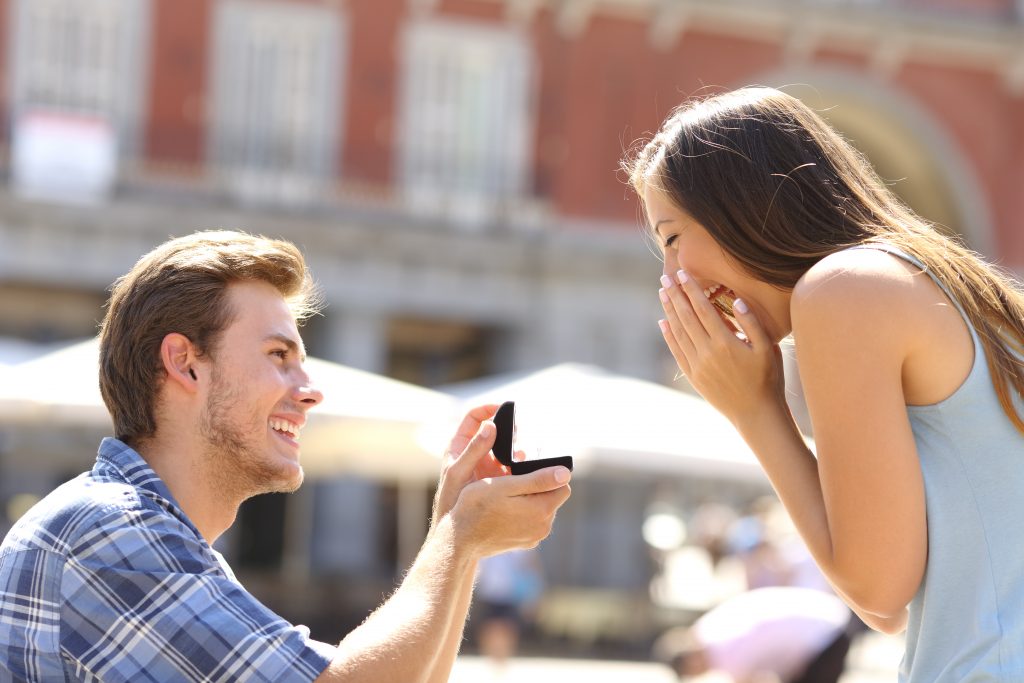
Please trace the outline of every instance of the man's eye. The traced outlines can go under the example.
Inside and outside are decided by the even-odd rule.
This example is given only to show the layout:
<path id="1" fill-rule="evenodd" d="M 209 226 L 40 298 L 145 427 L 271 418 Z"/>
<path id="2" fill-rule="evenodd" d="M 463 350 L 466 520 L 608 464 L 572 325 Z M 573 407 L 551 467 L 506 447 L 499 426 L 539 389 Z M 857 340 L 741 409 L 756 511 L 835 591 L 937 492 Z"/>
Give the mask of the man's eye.
<path id="1" fill-rule="evenodd" d="M 271 355 L 277 356 L 283 360 L 287 358 L 287 350 L 283 349 L 278 349 L 271 352 Z"/>

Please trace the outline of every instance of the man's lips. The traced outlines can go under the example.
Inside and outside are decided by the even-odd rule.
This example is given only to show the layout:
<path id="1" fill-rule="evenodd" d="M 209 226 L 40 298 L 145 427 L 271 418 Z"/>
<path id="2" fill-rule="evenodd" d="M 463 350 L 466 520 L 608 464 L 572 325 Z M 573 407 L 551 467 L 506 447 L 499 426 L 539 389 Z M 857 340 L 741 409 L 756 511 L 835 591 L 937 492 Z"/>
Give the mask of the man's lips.
<path id="1" fill-rule="evenodd" d="M 297 444 L 302 425 L 302 423 L 293 419 L 280 416 L 272 416 L 268 422 L 270 429 L 278 436 L 292 443 Z"/>

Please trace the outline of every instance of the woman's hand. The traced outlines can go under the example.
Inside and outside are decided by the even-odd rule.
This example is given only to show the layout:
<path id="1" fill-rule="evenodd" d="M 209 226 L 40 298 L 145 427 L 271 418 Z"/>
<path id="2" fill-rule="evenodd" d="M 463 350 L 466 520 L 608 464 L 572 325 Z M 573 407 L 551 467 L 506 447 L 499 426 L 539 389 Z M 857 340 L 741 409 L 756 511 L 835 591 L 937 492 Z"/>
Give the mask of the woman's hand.
<path id="1" fill-rule="evenodd" d="M 733 310 L 739 330 L 705 297 L 699 285 L 681 270 L 676 274 L 680 285 L 667 276 L 662 277 L 663 288 L 659 293 L 666 318 L 658 322 L 664 338 L 679 368 L 698 392 L 713 406 L 735 423 L 765 406 L 766 400 L 785 403 L 784 380 L 781 351 L 769 338 L 756 317 L 741 299 L 734 301 Z"/>

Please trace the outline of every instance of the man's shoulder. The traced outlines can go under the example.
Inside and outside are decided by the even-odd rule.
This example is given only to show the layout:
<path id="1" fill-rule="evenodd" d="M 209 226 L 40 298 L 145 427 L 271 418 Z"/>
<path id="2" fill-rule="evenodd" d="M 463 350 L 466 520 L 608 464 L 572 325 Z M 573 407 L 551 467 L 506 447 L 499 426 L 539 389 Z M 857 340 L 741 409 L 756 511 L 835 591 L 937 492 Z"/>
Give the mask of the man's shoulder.
<path id="1" fill-rule="evenodd" d="M 125 523 L 130 517 L 148 509 L 157 509 L 155 503 L 140 494 L 139 490 L 129 483 L 89 473 L 85 473 L 61 485 L 41 500 L 20 518 L 8 534 L 0 548 L 4 554 L 19 550 L 42 550 L 66 555 L 84 534 Z"/>

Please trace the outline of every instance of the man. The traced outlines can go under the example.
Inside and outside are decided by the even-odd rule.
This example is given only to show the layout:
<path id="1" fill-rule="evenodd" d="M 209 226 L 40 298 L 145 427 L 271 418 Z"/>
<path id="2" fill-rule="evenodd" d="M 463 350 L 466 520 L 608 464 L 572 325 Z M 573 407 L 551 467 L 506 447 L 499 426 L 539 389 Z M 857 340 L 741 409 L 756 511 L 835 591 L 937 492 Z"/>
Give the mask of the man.
<path id="1" fill-rule="evenodd" d="M 230 232 L 208 232 L 171 240 L 149 253 L 115 283 L 101 330 L 100 385 L 118 437 L 103 440 L 94 468 L 51 493 L 16 524 L 0 547 L 0 680 L 59 681 L 382 681 L 438 683 L 447 679 L 459 647 L 478 560 L 498 552 L 535 545 L 548 535 L 556 511 L 569 495 L 567 469 L 554 468 L 509 478 L 489 453 L 496 432 L 490 419 L 497 406 L 482 406 L 469 412 L 455 434 L 444 462 L 427 539 L 396 593 L 336 647 L 311 640 L 307 628 L 289 625 L 246 592 L 211 545 L 232 523 L 243 500 L 260 493 L 295 491 L 303 481 L 298 438 L 308 412 L 322 400 L 303 369 L 304 351 L 297 324 L 315 309 L 310 276 L 300 252 L 290 243 Z"/>
<path id="2" fill-rule="evenodd" d="M 844 670 L 845 658 L 851 643 L 848 628 L 851 618 L 850 610 L 834 595 L 820 590 L 796 587 L 768 587 L 746 591 L 726 600 L 703 615 L 692 626 L 668 631 L 655 645 L 656 656 L 670 664 L 682 680 L 714 673 L 714 680 L 738 683 L 836 683 Z"/>

